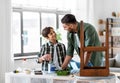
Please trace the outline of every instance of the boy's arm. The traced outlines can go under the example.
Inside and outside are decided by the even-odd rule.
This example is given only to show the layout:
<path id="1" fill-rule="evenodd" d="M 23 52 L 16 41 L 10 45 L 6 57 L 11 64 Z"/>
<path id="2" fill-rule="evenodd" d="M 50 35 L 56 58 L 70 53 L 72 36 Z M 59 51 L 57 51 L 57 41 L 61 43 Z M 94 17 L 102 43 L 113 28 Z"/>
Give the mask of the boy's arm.
<path id="1" fill-rule="evenodd" d="M 40 53 L 38 54 L 38 58 L 37 62 L 40 63 L 42 63 L 44 59 L 42 56 L 44 55 L 44 46 L 42 46 L 40 50 Z"/>

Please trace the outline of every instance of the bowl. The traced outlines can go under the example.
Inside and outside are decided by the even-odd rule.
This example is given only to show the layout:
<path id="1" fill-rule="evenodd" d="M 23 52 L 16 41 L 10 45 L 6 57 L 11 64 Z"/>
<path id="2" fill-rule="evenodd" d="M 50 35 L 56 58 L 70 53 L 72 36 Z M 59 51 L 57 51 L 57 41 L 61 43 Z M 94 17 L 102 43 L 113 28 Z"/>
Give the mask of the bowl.
<path id="1" fill-rule="evenodd" d="M 25 70 L 24 72 L 27 74 L 31 74 L 31 70 Z"/>
<path id="2" fill-rule="evenodd" d="M 57 70 L 56 73 L 58 76 L 66 76 L 70 74 L 70 71 L 68 70 Z"/>

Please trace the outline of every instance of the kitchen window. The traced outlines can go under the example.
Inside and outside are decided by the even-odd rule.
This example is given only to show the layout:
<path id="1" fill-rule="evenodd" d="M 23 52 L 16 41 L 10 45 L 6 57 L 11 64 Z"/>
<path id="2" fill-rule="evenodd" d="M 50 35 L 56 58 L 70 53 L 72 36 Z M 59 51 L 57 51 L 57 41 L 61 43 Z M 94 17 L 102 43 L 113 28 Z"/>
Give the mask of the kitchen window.
<path id="1" fill-rule="evenodd" d="M 33 56 L 38 54 L 40 50 L 40 46 L 46 42 L 45 38 L 42 37 L 41 34 L 42 29 L 47 26 L 52 26 L 56 31 L 60 28 L 59 27 L 63 28 L 62 27 L 60 20 L 66 13 L 70 13 L 70 11 L 65 12 L 63 11 L 58 11 L 58 13 L 55 9 L 54 11 L 42 10 L 42 11 L 38 9 L 32 9 L 34 10 L 28 9 L 30 8 L 24 10 L 24 9 L 17 8 L 13 8 L 12 19 L 12 45 L 14 56 L 14 57 L 29 56 Z"/>

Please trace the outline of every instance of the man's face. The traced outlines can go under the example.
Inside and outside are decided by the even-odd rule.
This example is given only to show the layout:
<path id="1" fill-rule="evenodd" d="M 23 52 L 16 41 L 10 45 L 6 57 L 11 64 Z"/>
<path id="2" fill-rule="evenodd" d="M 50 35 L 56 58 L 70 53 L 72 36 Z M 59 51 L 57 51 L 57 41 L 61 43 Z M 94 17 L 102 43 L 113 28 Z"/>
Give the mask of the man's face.
<path id="1" fill-rule="evenodd" d="M 73 25 L 74 24 L 69 24 L 63 23 L 64 30 L 66 30 L 70 32 L 74 32 L 75 30 L 73 29 L 75 29 Z"/>

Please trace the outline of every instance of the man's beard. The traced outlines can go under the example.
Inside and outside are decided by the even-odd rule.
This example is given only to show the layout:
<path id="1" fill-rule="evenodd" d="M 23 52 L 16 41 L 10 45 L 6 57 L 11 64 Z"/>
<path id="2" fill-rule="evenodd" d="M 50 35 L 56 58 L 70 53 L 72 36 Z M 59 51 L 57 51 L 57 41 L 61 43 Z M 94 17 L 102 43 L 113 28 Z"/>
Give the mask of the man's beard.
<path id="1" fill-rule="evenodd" d="M 70 33 L 74 33 L 75 31 L 71 29 L 72 30 L 69 30 Z"/>

